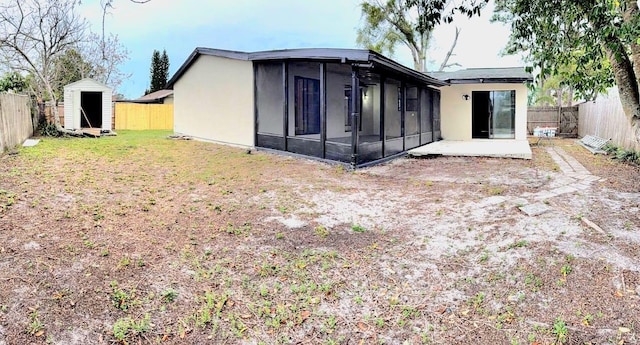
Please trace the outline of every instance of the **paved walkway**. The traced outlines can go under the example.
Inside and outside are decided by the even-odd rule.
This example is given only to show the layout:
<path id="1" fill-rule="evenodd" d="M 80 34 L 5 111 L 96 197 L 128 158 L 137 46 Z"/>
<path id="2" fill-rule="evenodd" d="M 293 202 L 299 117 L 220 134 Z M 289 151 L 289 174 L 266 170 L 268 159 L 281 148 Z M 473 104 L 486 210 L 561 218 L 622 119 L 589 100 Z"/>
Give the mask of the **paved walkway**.
<path id="1" fill-rule="evenodd" d="M 532 215 L 540 214 L 550 209 L 541 202 L 547 199 L 568 193 L 572 193 L 590 188 L 593 182 L 600 180 L 600 177 L 593 175 L 581 164 L 574 158 L 564 151 L 561 147 L 554 146 L 546 148 L 547 152 L 558 166 L 562 173 L 557 176 L 549 183 L 548 188 L 534 193 L 525 192 L 519 197 L 490 196 L 484 199 L 479 202 L 479 207 L 485 207 L 491 205 L 495 205 L 504 202 L 508 202 L 519 205 L 524 205 L 520 208 L 526 213 Z"/>

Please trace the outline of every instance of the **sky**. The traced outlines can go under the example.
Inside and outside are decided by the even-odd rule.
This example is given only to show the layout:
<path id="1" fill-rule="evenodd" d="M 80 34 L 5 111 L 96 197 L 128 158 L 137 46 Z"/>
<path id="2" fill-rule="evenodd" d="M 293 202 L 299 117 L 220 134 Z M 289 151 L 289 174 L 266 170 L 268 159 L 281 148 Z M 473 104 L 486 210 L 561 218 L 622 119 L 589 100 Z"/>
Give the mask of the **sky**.
<path id="1" fill-rule="evenodd" d="M 244 51 L 302 48 L 356 48 L 356 32 L 361 23 L 360 0 L 319 0 L 315 1 L 287 0 L 153 0 L 144 4 L 136 4 L 128 0 L 114 0 L 114 7 L 107 16 L 105 30 L 118 35 L 120 41 L 129 52 L 129 59 L 120 69 L 131 77 L 126 79 L 117 91 L 127 98 L 136 98 L 142 96 L 150 81 L 150 64 L 153 50 L 166 50 L 170 61 L 170 78 L 196 47 L 204 47 Z M 456 25 L 462 30 L 451 62 L 457 62 L 464 68 L 523 66 L 522 58 L 515 56 L 502 57 L 500 53 L 508 40 L 509 29 L 501 24 L 489 22 L 492 8 L 487 8 L 481 16 L 471 19 L 460 17 L 451 24 L 443 24 L 435 30 L 433 43 L 428 55 L 432 67 L 439 65 L 451 45 Z M 79 10 L 88 20 L 94 32 L 101 32 L 102 11 L 99 0 L 83 0 Z M 413 65 L 409 50 L 399 46 L 391 58 L 408 66 Z"/>

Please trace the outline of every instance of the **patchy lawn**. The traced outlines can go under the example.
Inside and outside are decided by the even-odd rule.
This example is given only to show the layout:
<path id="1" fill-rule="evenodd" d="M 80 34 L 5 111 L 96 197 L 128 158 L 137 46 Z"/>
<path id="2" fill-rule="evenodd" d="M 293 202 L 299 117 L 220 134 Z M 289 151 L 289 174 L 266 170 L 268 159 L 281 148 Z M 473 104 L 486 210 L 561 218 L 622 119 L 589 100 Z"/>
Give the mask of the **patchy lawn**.
<path id="1" fill-rule="evenodd" d="M 533 161 L 470 158 L 403 159 L 355 172 L 322 163 L 198 142 L 165 139 L 167 132 L 122 132 L 119 136 L 94 139 L 44 139 L 38 146 L 0 157 L 0 344 L 44 343 L 67 344 L 159 343 L 274 344 L 423 344 L 632 344 L 640 342 L 640 198 L 639 169 L 588 153 L 569 140 L 554 140 L 534 149 Z M 551 157 L 548 147 L 561 147 L 596 176 L 567 189 L 564 183 L 572 180 Z M 539 216 L 528 216 L 517 207 L 537 203 L 550 209 Z M 556 195 L 544 197 L 551 190 L 565 191 Z"/>

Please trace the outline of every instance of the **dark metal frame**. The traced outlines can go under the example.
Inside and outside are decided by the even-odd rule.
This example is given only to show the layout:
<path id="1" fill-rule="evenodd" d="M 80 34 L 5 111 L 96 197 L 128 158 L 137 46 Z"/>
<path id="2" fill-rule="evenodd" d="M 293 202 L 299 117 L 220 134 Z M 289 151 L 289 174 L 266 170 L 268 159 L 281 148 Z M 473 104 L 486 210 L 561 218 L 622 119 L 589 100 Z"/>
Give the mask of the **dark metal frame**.
<path id="1" fill-rule="evenodd" d="M 422 117 L 424 116 L 422 106 L 422 90 L 425 89 L 432 94 L 430 105 L 432 117 L 432 133 L 435 133 L 434 100 L 433 94 L 440 91 L 426 87 L 429 84 L 383 65 L 372 63 L 365 64 L 356 62 L 351 63 L 351 122 L 352 128 L 360 128 L 361 112 L 360 71 L 373 69 L 380 76 L 379 87 L 380 92 L 379 103 L 379 130 L 380 142 L 360 142 L 359 130 L 352 130 L 350 144 L 344 144 L 327 140 L 327 63 L 347 63 L 347 61 L 320 61 L 313 59 L 305 59 L 300 61 L 319 62 L 320 94 L 320 140 L 289 137 L 289 86 L 289 59 L 284 59 L 281 64 L 283 70 L 281 85 L 285 97 L 282 105 L 283 127 L 282 143 L 283 151 L 345 163 L 354 168 L 374 164 L 402 155 L 407 149 L 413 148 L 415 142 L 407 147 L 406 114 L 407 88 L 409 84 L 418 88 L 417 111 L 418 115 L 419 145 L 427 144 L 422 135 Z M 386 152 L 387 145 L 386 128 L 386 88 L 385 83 L 390 77 L 400 82 L 400 132 L 402 139 L 402 152 Z M 259 111 L 257 83 L 254 81 L 255 141 L 257 147 L 261 147 L 260 143 L 268 143 L 264 147 L 268 149 L 274 149 L 275 144 L 271 144 L 277 137 L 267 134 L 258 133 Z M 256 64 L 261 62 L 254 62 L 254 80 L 258 76 Z M 432 141 L 437 140 L 433 134 Z"/>

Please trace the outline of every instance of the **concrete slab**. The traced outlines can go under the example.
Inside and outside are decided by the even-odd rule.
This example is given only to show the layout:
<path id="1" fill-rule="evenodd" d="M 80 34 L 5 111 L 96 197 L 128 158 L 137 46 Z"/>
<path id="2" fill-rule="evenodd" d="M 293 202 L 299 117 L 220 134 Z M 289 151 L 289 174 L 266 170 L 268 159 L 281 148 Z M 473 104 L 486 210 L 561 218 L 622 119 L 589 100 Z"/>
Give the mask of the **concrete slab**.
<path id="1" fill-rule="evenodd" d="M 428 144 L 408 151 L 409 156 L 423 156 L 434 155 L 457 156 L 473 156 L 490 157 L 507 158 L 532 159 L 532 152 L 527 140 L 489 139 L 475 139 L 468 141 L 459 141 L 443 140 Z"/>
<path id="2" fill-rule="evenodd" d="M 520 210 L 529 216 L 537 216 L 544 213 L 552 209 L 546 205 L 542 203 L 536 203 L 534 204 L 526 205 L 518 208 L 520 209 Z"/>

